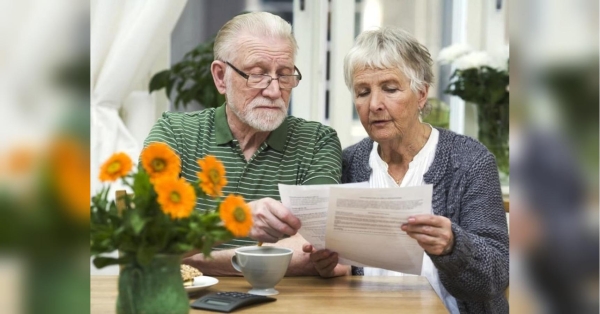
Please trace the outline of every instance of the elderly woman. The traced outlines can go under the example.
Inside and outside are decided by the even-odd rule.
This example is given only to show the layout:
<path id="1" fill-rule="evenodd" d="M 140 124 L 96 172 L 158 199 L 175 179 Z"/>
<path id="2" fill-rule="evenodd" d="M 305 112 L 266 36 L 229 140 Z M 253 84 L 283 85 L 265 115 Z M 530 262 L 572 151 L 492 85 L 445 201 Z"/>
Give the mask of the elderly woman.
<path id="1" fill-rule="evenodd" d="M 474 139 L 423 123 L 420 118 L 427 109 L 427 95 L 433 80 L 431 67 L 432 61 L 428 50 L 403 30 L 384 28 L 378 30 L 366 31 L 359 35 L 354 46 L 346 56 L 344 66 L 346 83 L 353 95 L 356 109 L 369 137 L 344 150 L 342 180 L 346 183 L 368 181 L 371 187 L 393 188 L 429 184 L 433 185 L 433 214 L 410 217 L 407 223 L 397 227 L 416 240 L 426 253 L 423 264 L 424 272 L 451 313 L 509 313 L 505 293 L 509 280 L 508 231 L 495 158 L 485 147 Z M 326 250 L 316 251 L 307 245 L 304 250 L 311 253 L 311 259 L 324 276 L 337 264 L 337 255 Z M 385 270 L 365 268 L 364 275 L 399 275 Z M 434 285 L 435 279 L 442 284 Z"/>

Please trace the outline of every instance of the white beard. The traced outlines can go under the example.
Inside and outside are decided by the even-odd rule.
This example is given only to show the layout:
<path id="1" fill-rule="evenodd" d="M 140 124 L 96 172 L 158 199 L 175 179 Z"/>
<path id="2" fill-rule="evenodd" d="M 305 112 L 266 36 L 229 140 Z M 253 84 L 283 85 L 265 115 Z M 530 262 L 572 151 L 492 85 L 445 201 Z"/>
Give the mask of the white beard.
<path id="1" fill-rule="evenodd" d="M 283 123 L 287 115 L 287 111 L 284 100 L 280 98 L 274 101 L 264 97 L 259 96 L 253 100 L 246 106 L 242 110 L 238 110 L 236 106 L 232 104 L 235 97 L 231 88 L 228 88 L 226 92 L 227 100 L 227 105 L 240 121 L 256 130 L 264 132 L 273 131 Z M 263 109 L 255 109 L 261 106 L 276 106 L 281 110 Z"/>

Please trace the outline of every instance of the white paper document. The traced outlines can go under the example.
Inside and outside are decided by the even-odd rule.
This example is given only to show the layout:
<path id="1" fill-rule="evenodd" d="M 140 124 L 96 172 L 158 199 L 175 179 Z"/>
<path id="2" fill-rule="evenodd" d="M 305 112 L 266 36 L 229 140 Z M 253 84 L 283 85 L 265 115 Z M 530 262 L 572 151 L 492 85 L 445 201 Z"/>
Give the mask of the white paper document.
<path id="1" fill-rule="evenodd" d="M 400 227 L 412 215 L 432 213 L 432 185 L 398 188 L 372 188 L 347 185 L 330 185 L 298 186 L 278 185 L 283 205 L 290 209 L 303 223 L 299 233 L 317 249 L 325 248 L 338 253 L 341 263 L 382 268 L 420 276 L 423 262 L 424 251 L 415 240 L 409 237 Z"/>
<path id="2" fill-rule="evenodd" d="M 338 185 L 308 185 L 304 186 L 288 185 L 278 184 L 282 204 L 287 208 L 298 218 L 302 221 L 302 225 L 299 231 L 300 235 L 310 243 L 318 250 L 325 248 L 325 235 L 327 220 L 327 208 L 329 204 L 329 191 L 330 187 L 368 187 L 368 182 L 358 183 Z"/>

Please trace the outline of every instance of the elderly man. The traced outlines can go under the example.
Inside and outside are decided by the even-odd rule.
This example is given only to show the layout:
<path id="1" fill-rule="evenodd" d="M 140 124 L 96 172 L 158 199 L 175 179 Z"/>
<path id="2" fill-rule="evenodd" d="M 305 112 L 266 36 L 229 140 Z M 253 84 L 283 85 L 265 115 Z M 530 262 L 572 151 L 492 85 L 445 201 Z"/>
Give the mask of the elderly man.
<path id="1" fill-rule="evenodd" d="M 320 184 L 338 184 L 341 178 L 341 147 L 335 131 L 319 123 L 287 116 L 291 90 L 298 85 L 301 79 L 301 74 L 294 64 L 297 47 L 290 25 L 278 16 L 263 12 L 256 12 L 236 16 L 221 28 L 215 40 L 214 51 L 215 59 L 211 65 L 211 72 L 218 91 L 226 96 L 226 106 L 189 113 L 165 112 L 151 131 L 145 143 L 165 142 L 178 153 L 182 162 L 182 177 L 195 182 L 199 168 L 195 160 L 209 154 L 218 157 L 225 165 L 228 184 L 223 190 L 224 194 L 232 193 L 241 194 L 253 209 L 254 225 L 249 238 L 235 240 L 215 248 L 210 259 L 206 259 L 200 254 L 186 258 L 183 263 L 192 265 L 209 275 L 237 275 L 230 262 L 234 248 L 245 245 L 255 245 L 256 241 L 273 242 L 295 250 L 287 275 L 319 275 L 308 254 L 302 251 L 302 246 L 306 241 L 296 233 L 302 223 L 279 202 L 278 183 L 299 185 Z M 348 266 L 337 265 L 333 271 L 322 276 L 346 275 L 349 271 Z M 197 205 L 197 211 L 214 206 L 211 200 L 201 199 Z M 291 237 L 279 240 L 286 235 Z"/>

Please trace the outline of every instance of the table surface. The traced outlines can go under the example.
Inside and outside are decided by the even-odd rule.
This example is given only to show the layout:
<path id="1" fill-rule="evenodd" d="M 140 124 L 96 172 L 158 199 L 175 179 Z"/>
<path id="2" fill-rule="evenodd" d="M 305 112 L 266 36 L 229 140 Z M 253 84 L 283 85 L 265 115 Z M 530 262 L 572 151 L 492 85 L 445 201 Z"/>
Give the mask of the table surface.
<path id="1" fill-rule="evenodd" d="M 426 279 L 420 276 L 380 277 L 346 276 L 328 279 L 317 277 L 286 277 L 275 287 L 280 293 L 274 296 L 278 301 L 237 309 L 234 313 L 359 313 L 374 312 L 378 314 L 387 313 L 447 313 L 446 309 Z M 114 313 L 117 295 L 117 276 L 92 275 L 90 280 L 91 290 L 90 312 L 96 314 Z M 243 277 L 217 277 L 219 283 L 206 289 L 190 294 L 190 303 L 202 296 L 209 293 L 223 291 L 230 291 L 247 292 L 251 287 Z M 190 313 L 217 313 L 191 309 L 190 307 Z"/>

